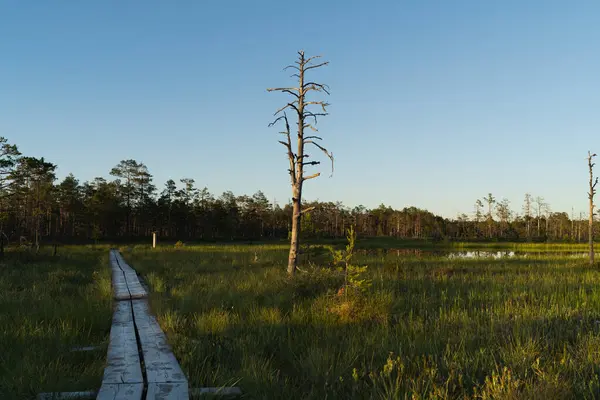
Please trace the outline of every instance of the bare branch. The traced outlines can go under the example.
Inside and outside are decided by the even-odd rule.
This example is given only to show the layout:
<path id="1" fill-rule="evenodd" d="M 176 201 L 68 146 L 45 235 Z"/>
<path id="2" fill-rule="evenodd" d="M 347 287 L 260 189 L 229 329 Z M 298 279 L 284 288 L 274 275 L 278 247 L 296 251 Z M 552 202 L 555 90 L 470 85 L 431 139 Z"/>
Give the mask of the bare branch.
<path id="1" fill-rule="evenodd" d="M 310 117 L 314 118 L 315 126 L 317 123 L 317 116 L 325 116 L 329 114 L 325 113 L 314 113 L 309 111 L 305 111 L 304 114 L 305 117 Z"/>
<path id="2" fill-rule="evenodd" d="M 319 88 L 324 88 L 329 90 L 330 89 L 329 85 L 325 84 L 321 84 L 313 81 L 308 81 L 310 82 L 306 82 L 303 84 L 303 88 L 305 87 L 312 86 L 316 86 Z"/>
<path id="3" fill-rule="evenodd" d="M 301 91 L 297 88 L 292 87 L 288 88 L 267 88 L 267 90 L 268 92 L 279 91 L 283 93 L 287 93 L 292 95 L 296 97 L 298 100 L 300 96 L 298 93 L 294 93 L 294 91 Z"/>
<path id="4" fill-rule="evenodd" d="M 313 165 L 319 165 L 320 163 L 320 161 L 310 161 L 312 162 L 307 162 L 301 164 L 304 166 L 311 165 L 315 166 Z"/>
<path id="5" fill-rule="evenodd" d="M 330 176 L 332 176 L 334 171 L 334 160 L 333 153 L 330 153 L 327 149 L 315 142 L 311 140 L 307 140 L 306 142 L 305 140 L 305 144 L 311 144 L 315 146 L 321 150 L 321 151 L 327 155 L 327 156 L 331 161 L 331 165 L 332 171 Z"/>
<path id="6" fill-rule="evenodd" d="M 284 71 L 288 69 L 289 68 L 293 68 L 299 71 L 300 71 L 300 68 L 294 65 L 289 65 L 284 68 L 283 69 Z"/>
<path id="7" fill-rule="evenodd" d="M 279 114 L 281 112 L 287 108 L 289 107 L 293 108 L 300 116 L 300 112 L 299 110 L 294 104 L 296 101 L 292 102 L 287 104 L 283 107 L 277 110 L 274 114 L 275 115 Z"/>
<path id="8" fill-rule="evenodd" d="M 305 60 L 305 64 L 306 64 L 310 63 L 313 59 L 323 58 L 322 57 L 321 55 L 314 55 L 316 56 L 309 57 L 309 58 Z"/>
<path id="9" fill-rule="evenodd" d="M 306 136 L 304 139 L 306 144 L 306 140 L 315 139 L 322 140 L 322 138 L 318 136 Z"/>
<path id="10" fill-rule="evenodd" d="M 305 71 L 307 71 L 311 69 L 318 68 L 329 64 L 329 62 L 324 62 L 316 65 L 312 65 L 304 68 Z"/>
<path id="11" fill-rule="evenodd" d="M 284 88 L 269 88 L 265 89 L 269 92 L 278 91 L 283 91 L 287 90 L 289 91 L 294 90 L 299 91 L 299 88 L 291 87 L 288 87 Z"/>
<path id="12" fill-rule="evenodd" d="M 289 121 L 288 122 L 287 116 L 284 111 L 284 114 L 271 123 L 269 127 L 273 125 L 280 120 L 284 120 L 285 122 L 286 131 L 282 132 L 278 132 L 281 134 L 285 134 L 287 137 L 287 143 L 283 141 L 277 141 L 287 148 L 288 152 L 287 152 L 290 165 L 288 171 L 290 174 L 292 184 L 296 184 L 295 165 L 295 155 L 292 150 Z"/>
<path id="13" fill-rule="evenodd" d="M 317 173 L 306 177 L 303 177 L 303 181 L 310 180 L 308 179 L 313 179 L 321 175 L 319 174 L 321 173 Z"/>
<path id="14" fill-rule="evenodd" d="M 282 92 L 287 93 L 288 93 L 294 96 L 298 99 L 300 98 L 299 94 L 295 93 L 290 90 L 282 90 Z"/>
<path id="15" fill-rule="evenodd" d="M 326 102 L 320 101 L 308 101 L 310 102 L 305 102 L 305 106 L 310 105 L 321 105 L 323 112 L 327 112 L 326 107 L 328 107 L 330 104 Z"/>
<path id="16" fill-rule="evenodd" d="M 280 120 L 284 119 L 288 120 L 287 119 L 285 114 L 275 119 L 273 122 L 269 123 L 268 127 L 272 127 L 273 126 Z M 286 133 L 284 132 L 279 132 L 282 133 Z"/>
<path id="17" fill-rule="evenodd" d="M 308 82 L 303 85 L 304 92 L 305 91 L 306 92 L 311 90 L 318 91 L 322 91 L 330 95 L 329 89 L 330 90 L 329 86 L 325 84 L 320 84 L 313 82 Z"/>
<path id="18" fill-rule="evenodd" d="M 311 211 L 317 208 L 313 206 L 314 207 L 309 207 L 301 211 L 301 214 L 303 214 Z"/>
<path id="19" fill-rule="evenodd" d="M 330 114 L 326 113 L 314 113 L 311 111 L 304 111 L 304 116 L 308 117 L 319 116 L 326 116 Z"/>
<path id="20" fill-rule="evenodd" d="M 314 132 L 318 132 L 318 129 L 311 125 L 311 124 L 305 123 L 307 124 L 304 124 L 305 129 L 307 127 L 314 131 Z M 306 141 L 305 143 L 307 143 Z"/>

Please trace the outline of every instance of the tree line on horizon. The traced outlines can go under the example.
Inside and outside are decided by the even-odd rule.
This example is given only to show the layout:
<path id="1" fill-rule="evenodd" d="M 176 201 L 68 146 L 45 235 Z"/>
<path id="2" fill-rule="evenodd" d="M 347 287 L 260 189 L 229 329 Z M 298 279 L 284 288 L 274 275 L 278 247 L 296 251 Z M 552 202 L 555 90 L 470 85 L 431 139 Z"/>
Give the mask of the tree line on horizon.
<path id="1" fill-rule="evenodd" d="M 236 195 L 229 190 L 216 197 L 206 188 L 199 188 L 193 179 L 169 180 L 158 189 L 147 166 L 135 160 L 123 160 L 110 171 L 111 179 L 100 177 L 81 183 L 72 173 L 58 183 L 55 175 L 56 165 L 42 158 L 24 156 L 4 138 L 0 138 L 0 230 L 3 243 L 62 243 L 136 240 L 149 237 L 155 231 L 162 240 L 175 241 L 289 239 L 292 220 L 292 204 L 274 204 L 260 191 L 252 195 Z M 443 218 L 424 209 L 409 207 L 398 210 L 384 205 L 371 209 L 362 206 L 348 207 L 341 202 L 303 202 L 310 211 L 302 215 L 301 234 L 303 238 L 343 238 L 349 226 L 354 226 L 358 235 L 365 237 L 393 237 L 402 239 L 467 240 L 513 240 L 586 242 L 588 238 L 586 215 L 573 216 L 565 212 L 553 212 L 543 198 L 525 194 L 522 213 L 515 213 L 506 199 L 496 200 L 491 193 L 475 202 L 472 214 L 461 214 L 455 218 Z"/>

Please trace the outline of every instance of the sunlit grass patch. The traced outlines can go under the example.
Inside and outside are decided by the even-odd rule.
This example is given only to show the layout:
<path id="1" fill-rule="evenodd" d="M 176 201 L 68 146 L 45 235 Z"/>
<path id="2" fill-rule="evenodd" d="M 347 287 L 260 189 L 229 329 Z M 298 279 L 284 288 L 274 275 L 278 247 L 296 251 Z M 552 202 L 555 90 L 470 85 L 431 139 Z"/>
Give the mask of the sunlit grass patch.
<path id="1" fill-rule="evenodd" d="M 127 254 L 128 260 L 157 290 L 151 292 L 151 301 L 192 386 L 220 386 L 235 382 L 252 398 L 320 399 L 325 398 L 504 398 L 527 399 L 595 398 L 598 392 L 600 320 L 600 270 L 588 266 L 584 257 L 573 257 L 564 251 L 581 251 L 580 246 L 514 245 L 526 252 L 509 257 L 451 258 L 439 253 L 373 250 L 357 253 L 355 264 L 368 266 L 367 273 L 371 285 L 362 296 L 343 292 L 344 277 L 332 269 L 329 250 L 305 252 L 302 270 L 291 281 L 286 275 L 287 247 L 281 244 L 261 245 L 228 244 L 157 248 L 139 247 Z"/>

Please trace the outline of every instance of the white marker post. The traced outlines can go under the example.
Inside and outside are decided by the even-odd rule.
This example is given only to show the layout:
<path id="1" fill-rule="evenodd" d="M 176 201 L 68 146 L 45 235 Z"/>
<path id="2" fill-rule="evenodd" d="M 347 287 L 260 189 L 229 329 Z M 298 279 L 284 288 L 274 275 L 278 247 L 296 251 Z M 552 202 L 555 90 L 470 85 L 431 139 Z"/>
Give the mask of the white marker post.
<path id="1" fill-rule="evenodd" d="M 153 236 L 152 247 L 155 248 L 156 246 L 156 232 L 153 232 Z"/>

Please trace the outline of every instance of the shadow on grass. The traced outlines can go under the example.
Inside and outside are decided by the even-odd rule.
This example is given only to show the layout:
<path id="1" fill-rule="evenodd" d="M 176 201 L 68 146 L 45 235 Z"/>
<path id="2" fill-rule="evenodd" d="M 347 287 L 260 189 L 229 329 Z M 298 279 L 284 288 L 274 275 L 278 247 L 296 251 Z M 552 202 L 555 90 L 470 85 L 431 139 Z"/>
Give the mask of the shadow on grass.
<path id="1" fill-rule="evenodd" d="M 88 390 L 99 386 L 105 362 L 105 351 L 82 353 L 70 352 L 72 347 L 105 344 L 110 328 L 112 312 L 110 290 L 110 276 L 105 252 L 95 253 L 80 249 L 67 249 L 55 256 L 42 251 L 38 253 L 8 251 L 0 267 L 0 399 L 24 399 L 33 398 L 40 392 Z M 104 279 L 108 285 L 103 292 L 100 282 Z"/>

